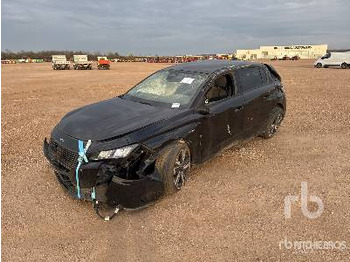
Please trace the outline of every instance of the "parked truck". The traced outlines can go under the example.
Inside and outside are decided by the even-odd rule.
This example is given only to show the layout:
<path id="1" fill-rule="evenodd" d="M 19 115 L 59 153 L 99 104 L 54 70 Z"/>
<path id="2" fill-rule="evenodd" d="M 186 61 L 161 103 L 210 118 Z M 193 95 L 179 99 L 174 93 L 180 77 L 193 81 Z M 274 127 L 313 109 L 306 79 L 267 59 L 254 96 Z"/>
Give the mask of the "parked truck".
<path id="1" fill-rule="evenodd" d="M 108 60 L 106 56 L 100 56 L 102 57 L 97 57 L 98 63 L 97 68 L 100 70 L 109 70 L 110 68 L 110 62 L 111 64 L 110 60 Z"/>
<path id="2" fill-rule="evenodd" d="M 350 68 L 350 52 L 330 52 L 328 53 L 317 60 L 315 61 L 314 66 L 318 68 L 327 68 L 331 66 L 334 66 L 344 68 L 342 69 Z"/>
<path id="3" fill-rule="evenodd" d="M 70 62 L 68 61 L 67 60 L 65 55 L 52 55 L 52 66 L 53 70 L 69 70 L 70 68 Z"/>
<path id="4" fill-rule="evenodd" d="M 91 70 L 92 68 L 92 61 L 88 61 L 88 56 L 86 55 L 73 55 L 73 59 L 74 63 L 73 66 L 74 70 L 83 70 L 83 69 L 87 70 Z"/>

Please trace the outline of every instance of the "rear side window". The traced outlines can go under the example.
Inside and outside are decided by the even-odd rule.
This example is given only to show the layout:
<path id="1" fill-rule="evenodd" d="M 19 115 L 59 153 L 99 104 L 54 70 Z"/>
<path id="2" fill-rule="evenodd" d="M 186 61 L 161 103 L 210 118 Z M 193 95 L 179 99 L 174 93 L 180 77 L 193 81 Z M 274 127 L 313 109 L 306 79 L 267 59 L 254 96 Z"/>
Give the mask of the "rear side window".
<path id="1" fill-rule="evenodd" d="M 272 76 L 278 80 L 281 81 L 281 77 L 277 72 L 271 65 L 265 64 L 264 65 L 268 70 L 271 76 Z"/>
<path id="2" fill-rule="evenodd" d="M 238 80 L 239 78 L 239 91 L 243 93 L 254 89 L 259 87 L 264 84 L 263 83 L 260 71 L 260 68 L 256 67 L 251 67 L 253 68 L 246 68 L 237 70 Z"/>
<path id="3" fill-rule="evenodd" d="M 266 67 L 262 66 L 259 70 L 260 72 L 263 84 L 266 84 L 271 83 L 272 80 L 271 77 L 270 73 L 268 72 Z"/>

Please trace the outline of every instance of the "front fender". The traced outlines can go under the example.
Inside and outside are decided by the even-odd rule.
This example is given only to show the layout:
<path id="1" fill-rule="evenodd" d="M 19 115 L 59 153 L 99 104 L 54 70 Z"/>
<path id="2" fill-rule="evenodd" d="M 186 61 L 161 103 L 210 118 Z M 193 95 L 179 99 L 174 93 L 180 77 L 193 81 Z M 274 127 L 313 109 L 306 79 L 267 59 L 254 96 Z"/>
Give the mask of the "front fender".
<path id="1" fill-rule="evenodd" d="M 199 141 L 197 134 L 197 127 L 199 124 L 198 122 L 194 122 L 168 131 L 160 134 L 147 140 L 143 142 L 144 145 L 157 151 L 167 145 L 174 141 L 179 140 L 183 140 L 187 142 L 190 148 L 192 155 L 192 157 L 196 157 L 195 153 L 199 151 L 198 149 L 199 145 L 198 141 Z"/>

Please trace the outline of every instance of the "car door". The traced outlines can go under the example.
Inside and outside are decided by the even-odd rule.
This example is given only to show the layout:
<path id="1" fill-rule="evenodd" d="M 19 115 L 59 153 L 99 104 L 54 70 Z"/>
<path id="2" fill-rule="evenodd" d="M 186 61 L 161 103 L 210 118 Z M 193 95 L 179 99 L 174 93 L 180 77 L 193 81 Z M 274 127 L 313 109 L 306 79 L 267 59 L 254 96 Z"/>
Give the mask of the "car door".
<path id="1" fill-rule="evenodd" d="M 229 109 L 228 110 L 228 115 L 227 113 L 228 119 L 227 123 L 229 138 L 229 143 L 231 143 L 242 138 L 244 129 L 243 127 L 244 125 L 244 114 L 245 102 L 244 98 L 242 94 L 238 92 L 238 88 L 237 79 L 232 71 L 231 73 L 233 77 L 233 91 L 232 95 L 229 99 L 228 104 Z"/>
<path id="2" fill-rule="evenodd" d="M 261 66 L 250 66 L 252 67 L 243 68 L 236 70 L 236 74 L 238 81 L 238 90 L 241 95 L 243 95 L 245 103 L 244 110 L 243 124 L 244 128 L 244 137 L 249 137 L 257 134 L 259 131 L 265 120 L 266 116 L 270 110 L 270 103 L 269 99 L 271 93 L 274 88 L 273 82 L 268 82 L 263 80 L 262 74 L 261 70 L 265 69 Z"/>
<path id="3" fill-rule="evenodd" d="M 209 158 L 224 147 L 228 143 L 230 136 L 231 131 L 228 125 L 228 113 L 230 109 L 231 101 L 230 99 L 232 94 L 232 86 L 230 87 L 226 96 L 215 96 L 216 91 L 215 80 L 208 86 L 206 91 L 203 97 L 199 103 L 199 107 L 204 107 L 208 109 L 208 115 L 203 116 L 199 130 L 199 134 L 201 150 L 201 159 L 204 160 Z M 226 75 L 230 77 L 232 82 L 232 75 Z M 221 75 L 215 78 L 217 79 L 224 75 Z"/>
<path id="4" fill-rule="evenodd" d="M 328 66 L 336 66 L 340 65 L 340 63 L 335 55 L 334 57 L 334 54 L 330 53 L 329 53 L 328 52 L 327 57 L 324 61 L 325 61 L 325 65 Z"/>

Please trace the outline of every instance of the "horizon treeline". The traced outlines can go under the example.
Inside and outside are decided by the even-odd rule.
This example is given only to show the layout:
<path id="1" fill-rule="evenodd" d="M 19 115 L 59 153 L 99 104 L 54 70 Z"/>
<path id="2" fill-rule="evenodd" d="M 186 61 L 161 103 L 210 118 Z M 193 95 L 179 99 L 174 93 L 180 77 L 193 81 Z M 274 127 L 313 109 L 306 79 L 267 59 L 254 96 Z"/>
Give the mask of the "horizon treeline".
<path id="1" fill-rule="evenodd" d="M 52 55 L 66 55 L 66 56 L 68 60 L 73 58 L 73 55 L 88 55 L 88 59 L 91 60 L 97 60 L 98 55 L 99 56 L 106 56 L 110 59 L 122 58 L 125 57 L 118 54 L 120 53 L 116 52 L 101 52 L 97 51 L 93 52 L 83 51 L 55 50 L 36 51 L 24 51 L 24 50 L 16 52 L 12 52 L 11 50 L 6 49 L 5 51 L 1 51 L 1 59 L 3 60 L 20 59 L 28 59 L 26 58 L 35 59 L 44 59 L 44 61 L 51 61 L 52 57 Z M 128 57 L 132 56 L 133 55 L 129 55 Z"/>

